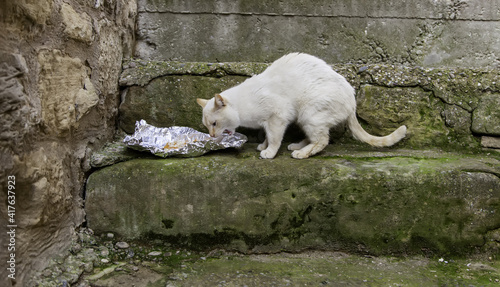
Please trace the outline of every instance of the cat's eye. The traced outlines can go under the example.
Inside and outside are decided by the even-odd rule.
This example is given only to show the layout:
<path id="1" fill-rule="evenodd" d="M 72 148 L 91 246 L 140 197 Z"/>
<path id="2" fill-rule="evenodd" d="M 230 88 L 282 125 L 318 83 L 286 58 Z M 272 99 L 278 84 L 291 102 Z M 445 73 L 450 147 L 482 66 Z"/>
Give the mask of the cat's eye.
<path id="1" fill-rule="evenodd" d="M 217 122 L 213 122 L 212 125 L 213 126 L 215 127 L 217 124 Z"/>

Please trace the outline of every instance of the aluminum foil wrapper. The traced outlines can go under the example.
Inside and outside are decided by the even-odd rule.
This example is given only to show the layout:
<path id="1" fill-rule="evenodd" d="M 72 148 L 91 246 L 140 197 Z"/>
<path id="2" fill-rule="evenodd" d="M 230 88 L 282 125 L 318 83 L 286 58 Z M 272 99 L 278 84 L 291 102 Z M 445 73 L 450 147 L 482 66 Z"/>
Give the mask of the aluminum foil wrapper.
<path id="1" fill-rule="evenodd" d="M 141 120 L 136 122 L 134 135 L 125 136 L 124 143 L 130 148 L 141 151 L 149 151 L 157 156 L 164 157 L 174 156 L 189 157 L 193 157 L 202 155 L 210 151 L 228 148 L 239 148 L 247 141 L 247 137 L 241 133 L 227 134 L 217 137 L 212 137 L 208 134 L 200 132 L 188 127 L 180 127 L 176 126 L 165 128 L 160 128 L 147 124 L 145 120 Z"/>

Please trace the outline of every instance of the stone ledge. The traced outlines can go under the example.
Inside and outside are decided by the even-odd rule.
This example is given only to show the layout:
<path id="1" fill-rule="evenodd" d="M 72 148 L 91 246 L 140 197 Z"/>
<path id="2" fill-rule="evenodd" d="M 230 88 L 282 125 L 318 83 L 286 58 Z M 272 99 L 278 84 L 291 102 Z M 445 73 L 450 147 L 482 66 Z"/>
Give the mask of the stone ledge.
<path id="1" fill-rule="evenodd" d="M 488 250 L 498 252 L 499 245 L 492 235 L 500 226 L 500 157 L 496 154 L 463 155 L 433 151 L 379 150 L 330 145 L 322 154 L 307 160 L 293 160 L 285 150 L 274 160 L 259 160 L 253 145 L 247 145 L 244 150 L 219 152 L 196 158 L 138 159 L 116 164 L 96 171 L 88 179 L 86 197 L 87 225 L 98 233 L 113 232 L 126 239 L 153 237 L 192 248 L 222 248 L 248 252 L 296 251 L 306 249 L 342 250 L 375 254 L 411 253 L 466 254 Z"/>
<path id="2" fill-rule="evenodd" d="M 444 89 L 449 86 L 454 87 L 470 86 L 472 90 L 495 91 L 500 91 L 499 71 L 493 68 L 449 67 L 436 68 L 416 66 L 381 64 L 330 64 L 333 69 L 348 79 L 353 86 L 368 82 L 388 87 L 407 87 L 422 86 L 432 88 Z M 179 75 L 211 76 L 218 77 L 233 75 L 249 77 L 261 73 L 268 67 L 271 63 L 251 62 L 196 62 L 162 61 L 135 59 L 129 59 L 124 62 L 123 69 L 119 82 L 122 87 L 135 85 L 144 86 L 154 79 L 162 76 Z"/>

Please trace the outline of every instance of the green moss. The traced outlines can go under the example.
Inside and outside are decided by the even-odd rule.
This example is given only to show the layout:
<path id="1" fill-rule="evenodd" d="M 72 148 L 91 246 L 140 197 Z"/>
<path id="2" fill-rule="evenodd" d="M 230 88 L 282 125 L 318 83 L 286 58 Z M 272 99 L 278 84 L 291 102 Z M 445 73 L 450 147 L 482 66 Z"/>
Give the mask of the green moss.
<path id="1" fill-rule="evenodd" d="M 419 88 L 389 88 L 367 85 L 362 87 L 361 92 L 357 99 L 358 103 L 358 115 L 368 125 L 365 125 L 366 130 L 377 135 L 386 135 L 392 132 L 398 127 L 403 124 L 407 126 L 408 132 L 407 136 L 400 145 L 412 147 L 438 147 L 446 149 L 455 148 L 479 148 L 479 142 L 470 133 L 470 121 L 469 122 L 468 131 L 464 132 L 465 128 L 458 129 L 450 128 L 446 123 L 446 119 L 442 117 L 446 108 L 442 101 L 434 97 L 432 93 Z M 450 123 L 452 115 L 448 114 Z M 467 117 L 470 119 L 470 113 Z"/>
<path id="2" fill-rule="evenodd" d="M 109 246 L 110 254 L 106 257 L 111 263 L 99 265 L 89 274 L 85 273 L 82 279 L 87 280 L 94 285 L 116 285 L 128 282 L 143 286 L 163 286 L 171 284 L 182 286 L 226 285 L 235 286 L 280 286 L 319 285 L 392 286 L 420 286 L 463 285 L 496 286 L 500 280 L 500 263 L 494 260 L 465 258 L 408 256 L 396 258 L 390 257 L 359 256 L 340 252 L 311 251 L 299 253 L 286 253 L 245 255 L 215 250 L 206 253 L 174 248 L 157 240 L 130 242 L 130 249 L 112 249 L 116 239 L 110 240 L 104 236 L 96 240 L 100 246 Z M 153 251 L 160 255 L 148 255 Z M 103 276 L 105 269 L 108 274 Z"/>
<path id="3" fill-rule="evenodd" d="M 117 164 L 94 173 L 89 180 L 86 204 L 89 226 L 99 232 L 112 231 L 128 238 L 152 236 L 180 246 L 201 249 L 217 246 L 232 246 L 243 252 L 254 250 L 300 250 L 304 248 L 332 248 L 381 254 L 394 253 L 420 253 L 424 249 L 437 254 L 465 254 L 483 248 L 485 232 L 500 226 L 500 216 L 493 211 L 500 207 L 495 190 L 499 190 L 498 161 L 490 156 L 472 155 L 420 153 L 413 151 L 411 156 L 384 155 L 376 152 L 332 156 L 331 150 L 325 151 L 325 155 L 302 161 L 290 159 L 288 154 L 269 160 L 259 160 L 257 151 L 243 150 L 235 156 L 234 152 L 210 154 L 199 158 L 140 159 Z"/>
<path id="4" fill-rule="evenodd" d="M 235 255 L 226 257 L 194 262 L 181 271 L 175 271 L 173 276 L 182 272 L 184 276 L 183 286 L 194 285 L 201 285 L 205 282 L 219 283 L 223 281 L 226 284 L 238 286 L 245 285 L 251 282 L 257 286 L 317 285 L 390 286 L 421 286 L 470 285 L 495 286 L 498 282 L 498 270 L 494 262 L 485 264 L 474 261 L 459 260 L 441 261 L 437 258 L 431 260 L 419 257 L 402 259 L 379 257 L 362 258 L 341 253 L 318 253 L 313 252 L 304 254 L 288 254 L 241 256 Z"/>

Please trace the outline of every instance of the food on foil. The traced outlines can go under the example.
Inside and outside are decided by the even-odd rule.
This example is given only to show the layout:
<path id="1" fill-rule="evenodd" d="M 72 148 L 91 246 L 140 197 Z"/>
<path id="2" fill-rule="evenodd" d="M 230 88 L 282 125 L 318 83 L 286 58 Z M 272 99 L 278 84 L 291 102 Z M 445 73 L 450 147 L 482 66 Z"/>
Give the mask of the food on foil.
<path id="1" fill-rule="evenodd" d="M 175 156 L 192 157 L 199 156 L 213 150 L 229 148 L 239 148 L 247 141 L 247 137 L 241 133 L 225 134 L 219 137 L 212 137 L 208 134 L 200 132 L 188 127 L 180 127 L 176 126 L 165 128 L 160 128 L 147 124 L 145 120 L 141 120 L 136 122 L 134 135 L 125 136 L 124 143 L 130 148 L 141 151 L 149 151 L 155 155 L 162 157 Z"/>

